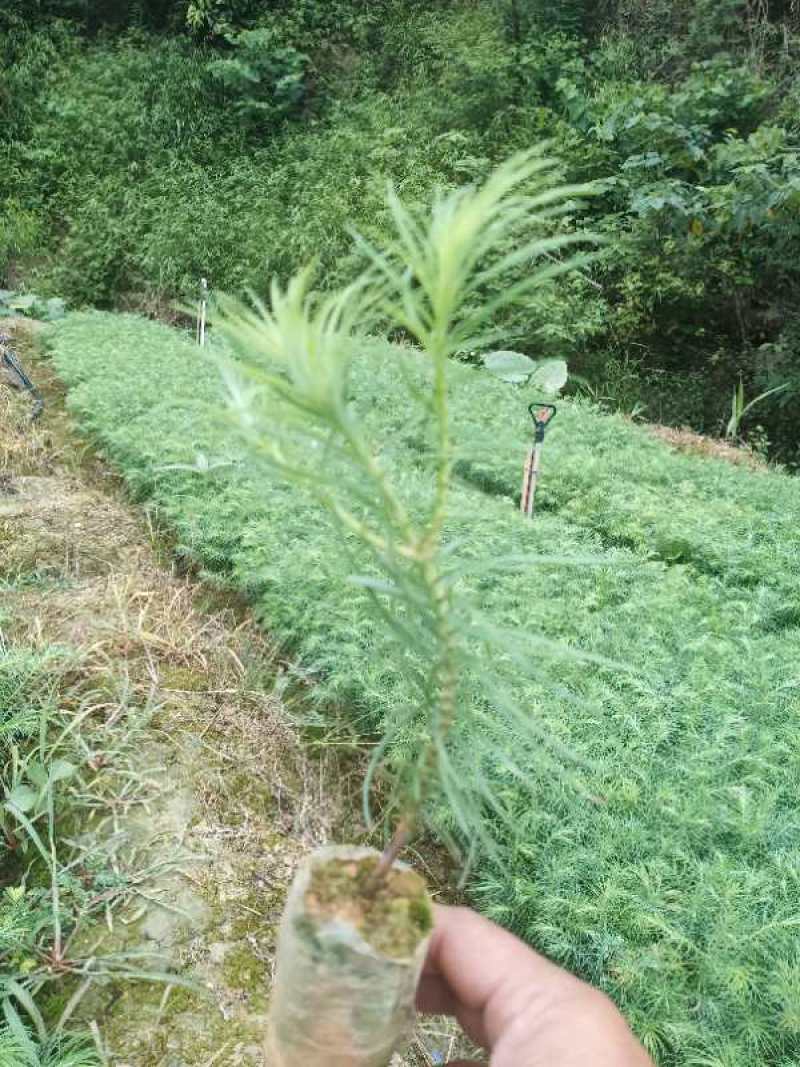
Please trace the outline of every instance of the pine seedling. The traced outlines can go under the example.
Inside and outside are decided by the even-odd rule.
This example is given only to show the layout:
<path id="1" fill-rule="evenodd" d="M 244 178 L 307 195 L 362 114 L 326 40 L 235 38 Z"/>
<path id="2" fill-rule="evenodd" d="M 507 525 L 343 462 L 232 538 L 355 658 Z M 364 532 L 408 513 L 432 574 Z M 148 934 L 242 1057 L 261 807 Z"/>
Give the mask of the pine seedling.
<path id="1" fill-rule="evenodd" d="M 220 325 L 239 358 L 223 368 L 233 409 L 249 443 L 250 452 L 314 498 L 341 530 L 348 544 L 369 554 L 370 575 L 352 578 L 366 591 L 375 625 L 387 628 L 395 639 L 398 668 L 408 676 L 409 705 L 398 709 L 376 749 L 364 784 L 365 808 L 376 770 L 390 758 L 392 786 L 384 814 L 393 828 L 376 876 L 383 877 L 423 818 L 429 800 L 445 797 L 459 836 L 491 845 L 487 825 L 506 814 L 482 772 L 488 762 L 502 762 L 512 776 L 524 779 L 530 770 L 513 763 L 506 736 L 510 725 L 546 756 L 549 744 L 493 678 L 477 679 L 486 696 L 482 701 L 460 699 L 476 642 L 501 641 L 504 654 L 529 659 L 528 636 L 492 633 L 457 590 L 458 563 L 444 533 L 455 454 L 449 407 L 448 367 L 455 352 L 482 348 L 502 336 L 497 324 L 505 309 L 588 257 L 558 255 L 585 235 L 569 233 L 546 234 L 547 221 L 574 208 L 575 198 L 591 191 L 587 186 L 562 186 L 554 183 L 554 164 L 537 149 L 516 155 L 493 172 L 484 185 L 437 195 L 428 214 L 411 211 L 390 187 L 388 201 L 395 236 L 381 249 L 358 239 L 367 263 L 361 277 L 347 289 L 322 296 L 311 291 L 312 269 L 303 270 L 283 288 L 274 281 L 267 306 L 256 300 L 254 310 L 223 298 Z M 382 461 L 382 442 L 372 439 L 349 396 L 350 366 L 360 340 L 377 321 L 402 331 L 415 342 L 426 367 L 426 390 L 397 374 L 428 432 L 431 488 L 426 508 L 413 511 L 403 495 L 403 476 Z M 471 761 L 469 780 L 457 773 L 452 754 L 453 731 L 472 715 L 483 720 L 469 735 L 481 749 Z"/>

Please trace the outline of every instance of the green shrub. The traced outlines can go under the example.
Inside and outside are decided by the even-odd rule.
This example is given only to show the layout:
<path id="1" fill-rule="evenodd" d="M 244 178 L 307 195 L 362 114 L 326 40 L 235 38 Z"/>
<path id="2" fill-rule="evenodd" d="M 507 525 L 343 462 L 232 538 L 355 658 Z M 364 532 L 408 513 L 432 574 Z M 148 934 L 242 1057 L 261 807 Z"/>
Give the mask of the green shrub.
<path id="1" fill-rule="evenodd" d="M 244 21 L 249 20 L 256 12 L 255 0 L 190 0 L 186 9 L 186 25 L 196 33 L 211 36 L 222 36 L 231 32 Z"/>
<path id="2" fill-rule="evenodd" d="M 231 55 L 209 61 L 207 69 L 213 80 L 223 88 L 223 99 L 232 103 L 234 111 L 262 128 L 272 126 L 295 110 L 302 102 L 305 92 L 305 76 L 309 60 L 307 56 L 282 42 L 275 32 L 265 28 L 244 31 L 229 38 L 233 51 Z"/>
<path id="3" fill-rule="evenodd" d="M 609 79 L 602 51 L 590 65 L 576 66 L 556 84 L 565 114 L 583 136 L 567 146 L 573 174 L 607 177 L 606 192 L 594 206 L 594 224 L 609 237 L 607 251 L 594 272 L 605 300 L 605 313 L 582 369 L 596 381 L 603 378 L 604 351 L 641 369 L 641 398 L 650 417 L 689 423 L 708 433 L 722 433 L 727 417 L 725 396 L 741 374 L 751 394 L 789 381 L 790 389 L 772 396 L 758 412 L 778 455 L 789 460 L 795 449 L 794 434 L 786 432 L 785 408 L 797 406 L 796 367 L 788 337 L 800 283 L 797 271 L 799 180 L 795 130 L 767 121 L 775 106 L 775 83 L 752 66 L 724 56 L 693 65 L 676 84 Z M 701 401 L 682 412 L 672 410 L 672 395 L 689 387 L 695 393 L 701 384 Z"/>

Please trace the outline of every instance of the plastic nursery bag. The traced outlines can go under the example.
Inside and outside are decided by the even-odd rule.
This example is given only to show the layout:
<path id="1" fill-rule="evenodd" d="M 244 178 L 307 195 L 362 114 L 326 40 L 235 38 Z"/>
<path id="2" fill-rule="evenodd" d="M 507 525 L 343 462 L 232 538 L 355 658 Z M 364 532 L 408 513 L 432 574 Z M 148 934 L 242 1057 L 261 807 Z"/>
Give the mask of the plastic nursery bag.
<path id="1" fill-rule="evenodd" d="M 275 984 L 272 995 L 266 1053 L 266 1067 L 387 1067 L 394 1052 L 409 1033 L 413 1022 L 415 991 L 428 946 L 431 914 L 430 902 L 421 879 L 403 864 L 395 864 L 393 877 L 397 886 L 403 879 L 417 887 L 414 907 L 423 920 L 416 926 L 407 924 L 408 898 L 390 904 L 377 935 L 364 930 L 363 916 L 359 914 L 359 899 L 321 908 L 315 886 L 329 871 L 344 872 L 353 879 L 358 863 L 372 856 L 377 862 L 378 853 L 368 848 L 349 846 L 329 846 L 317 850 L 303 862 L 294 878 L 279 930 Z M 396 919 L 395 908 L 401 916 L 402 938 L 386 941 L 385 930 L 392 930 Z"/>

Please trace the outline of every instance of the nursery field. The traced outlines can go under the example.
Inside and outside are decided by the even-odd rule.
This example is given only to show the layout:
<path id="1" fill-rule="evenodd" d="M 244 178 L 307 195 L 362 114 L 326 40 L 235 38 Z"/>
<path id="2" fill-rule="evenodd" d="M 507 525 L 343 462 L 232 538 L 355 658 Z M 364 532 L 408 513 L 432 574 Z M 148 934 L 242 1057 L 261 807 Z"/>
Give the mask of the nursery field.
<path id="1" fill-rule="evenodd" d="M 500 632 L 525 630 L 524 669 L 516 648 L 491 667 L 537 724 L 542 741 L 537 751 L 507 730 L 506 757 L 480 769 L 515 819 L 494 857 L 481 857 L 471 870 L 469 892 L 478 907 L 613 995 L 659 1064 L 734 1067 L 761 1063 L 788 1067 L 800 1058 L 800 873 L 796 845 L 800 812 L 800 482 L 775 471 L 743 469 L 711 458 L 676 453 L 641 427 L 580 402 L 564 401 L 547 439 L 536 521 L 521 518 L 515 504 L 528 434 L 525 393 L 467 365 L 451 368 L 458 480 L 450 501 L 447 535 L 454 557 L 465 564 L 462 583 Z M 347 581 L 366 564 L 303 492 L 252 468 L 224 416 L 223 389 L 215 362 L 172 329 L 134 317 L 92 312 L 69 315 L 47 337 L 56 371 L 69 388 L 68 404 L 95 445 L 123 473 L 133 495 L 173 530 L 179 556 L 247 596 L 265 627 L 289 649 L 311 687 L 313 723 L 323 727 L 330 707 L 345 708 L 354 727 L 369 741 L 407 697 L 385 638 L 363 609 L 368 591 Z M 364 339 L 354 358 L 351 401 L 381 443 L 379 461 L 398 478 L 411 507 L 423 508 L 431 492 L 420 413 L 398 401 L 400 381 L 425 386 L 427 371 L 414 349 Z M 456 772 L 474 775 L 472 737 L 457 737 Z M 486 572 L 466 564 L 489 556 L 515 559 L 516 564 Z M 466 701 L 486 699 L 468 677 L 462 688 Z M 433 819 L 453 831 L 445 811 Z"/>

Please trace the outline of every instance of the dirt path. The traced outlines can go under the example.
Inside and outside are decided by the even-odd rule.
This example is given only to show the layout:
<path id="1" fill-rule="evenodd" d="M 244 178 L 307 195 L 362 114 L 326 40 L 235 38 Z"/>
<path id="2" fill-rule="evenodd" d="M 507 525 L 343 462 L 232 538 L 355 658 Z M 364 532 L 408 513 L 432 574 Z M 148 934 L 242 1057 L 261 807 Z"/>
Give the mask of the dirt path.
<path id="1" fill-rule="evenodd" d="M 141 945 L 158 949 L 172 966 L 207 990 L 205 994 L 139 981 L 111 981 L 88 991 L 81 1014 L 96 1021 L 114 1067 L 226 1067 L 259 1063 L 277 919 L 286 887 L 300 854 L 326 839 L 342 811 L 325 786 L 330 780 L 324 760 L 313 762 L 303 755 L 281 699 L 281 672 L 267 642 L 243 612 L 224 606 L 201 584 L 175 575 L 144 516 L 126 503 L 113 477 L 72 432 L 55 384 L 40 363 L 35 373 L 49 400 L 44 418 L 31 425 L 26 400 L 0 387 L 0 571 L 4 633 L 11 642 L 37 647 L 66 645 L 75 652 L 85 691 L 95 694 L 92 716 L 112 726 L 124 720 L 138 723 L 134 758 L 142 800 L 104 813 L 107 830 L 124 838 L 118 861 L 142 873 L 141 888 L 130 905 L 108 918 L 110 928 L 92 948 L 99 955 Z M 16 348 L 26 356 L 26 336 L 19 328 Z M 336 794 L 346 792 L 337 774 Z"/>

